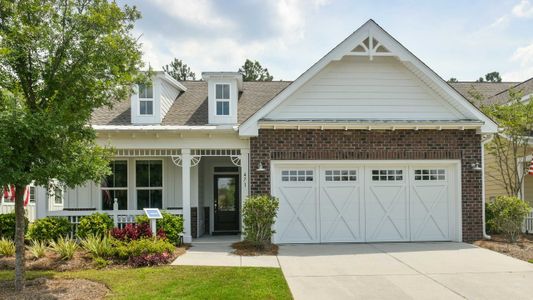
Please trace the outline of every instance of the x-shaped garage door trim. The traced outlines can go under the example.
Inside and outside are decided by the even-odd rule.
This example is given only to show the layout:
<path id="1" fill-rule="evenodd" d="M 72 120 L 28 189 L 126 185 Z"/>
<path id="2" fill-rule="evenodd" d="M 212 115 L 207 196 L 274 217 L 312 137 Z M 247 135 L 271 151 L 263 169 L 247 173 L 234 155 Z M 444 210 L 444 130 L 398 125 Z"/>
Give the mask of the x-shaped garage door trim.
<path id="1" fill-rule="evenodd" d="M 383 216 L 376 227 L 372 235 L 372 238 L 376 236 L 378 232 L 380 232 L 384 224 L 385 219 L 389 219 L 395 230 L 396 230 L 400 237 L 404 238 L 404 237 L 390 216 L 391 212 L 395 205 L 398 197 L 405 188 L 405 186 L 400 186 L 396 194 L 392 199 L 391 203 L 390 204 L 387 208 L 383 204 L 376 193 L 374 189 L 375 186 L 370 186 L 370 189 L 372 193 L 375 197 L 376 201 L 384 212 Z"/>
<path id="2" fill-rule="evenodd" d="M 296 210 L 287 199 L 291 199 L 284 193 L 283 189 L 279 189 L 281 194 L 285 197 L 285 202 L 286 202 L 293 213 L 293 217 L 291 218 L 281 236 L 282 237 L 284 236 L 287 230 L 293 222 L 297 220 L 302 226 L 311 240 L 314 240 L 313 235 L 312 237 L 311 231 L 305 223 L 300 216 L 301 212 L 302 212 L 301 208 L 303 204 L 309 195 L 309 193 L 314 189 L 310 187 L 305 196 L 299 204 Z"/>
<path id="3" fill-rule="evenodd" d="M 329 229 L 327 234 L 329 237 L 333 233 L 335 228 L 336 228 L 338 223 L 342 220 L 348 229 L 354 240 L 360 239 L 353 232 L 347 220 L 345 218 L 344 213 L 349 211 L 345 209 L 349 204 L 352 194 L 359 189 L 359 186 L 353 186 L 351 191 L 344 201 L 341 209 L 338 208 L 327 189 L 325 186 L 323 189 L 329 201 L 337 213 L 337 215 Z"/>
<path id="4" fill-rule="evenodd" d="M 437 195 L 436 200 L 431 207 L 428 208 L 422 199 L 418 191 L 418 186 L 413 186 L 413 190 L 414 190 L 417 197 L 416 197 L 419 203 L 421 203 L 426 213 L 426 214 L 423 221 L 417 230 L 417 232 L 416 236 L 419 236 L 427 223 L 431 217 L 437 228 L 442 235 L 442 237 L 446 238 L 447 237 L 435 219 L 433 215 L 434 210 L 438 203 L 442 200 L 441 197 L 446 189 L 446 188 L 442 187 L 440 191 Z"/>

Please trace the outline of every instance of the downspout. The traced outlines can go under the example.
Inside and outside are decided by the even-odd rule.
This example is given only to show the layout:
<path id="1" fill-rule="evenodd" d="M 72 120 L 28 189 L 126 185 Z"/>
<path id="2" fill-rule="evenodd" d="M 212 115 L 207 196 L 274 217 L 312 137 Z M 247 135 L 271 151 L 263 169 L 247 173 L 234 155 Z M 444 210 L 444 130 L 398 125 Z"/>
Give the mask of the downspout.
<path id="1" fill-rule="evenodd" d="M 486 233 L 486 215 L 485 210 L 486 202 L 485 181 L 485 144 L 489 143 L 494 138 L 494 134 L 490 134 L 487 138 L 482 138 L 481 146 L 481 150 L 482 182 L 482 206 L 483 238 L 486 239 L 491 239 L 491 236 Z"/>

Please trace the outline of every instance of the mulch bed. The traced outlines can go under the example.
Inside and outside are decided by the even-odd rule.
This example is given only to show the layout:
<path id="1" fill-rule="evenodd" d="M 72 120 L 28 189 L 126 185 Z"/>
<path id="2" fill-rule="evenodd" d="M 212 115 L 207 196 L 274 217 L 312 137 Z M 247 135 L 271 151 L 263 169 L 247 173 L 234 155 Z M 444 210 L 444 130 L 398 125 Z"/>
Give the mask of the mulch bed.
<path id="1" fill-rule="evenodd" d="M 278 255 L 278 246 L 274 244 L 265 245 L 259 246 L 255 244 L 251 243 L 247 241 L 241 241 L 232 244 L 233 249 L 235 249 L 233 252 L 234 254 L 244 256 L 248 256 L 271 255 Z"/>
<path id="2" fill-rule="evenodd" d="M 523 234 L 516 243 L 513 244 L 509 243 L 505 237 L 501 235 L 491 235 L 491 240 L 481 240 L 474 242 L 474 245 L 502 253 L 512 257 L 526 261 L 533 262 L 533 236 Z"/>
<path id="3" fill-rule="evenodd" d="M 93 300 L 102 299 L 108 294 L 109 290 L 104 284 L 82 279 L 63 279 L 39 278 L 37 279 L 26 281 L 26 287 L 23 292 L 14 292 L 14 283 L 12 280 L 8 281 L 0 281 L 0 299 L 54 299 L 89 299 Z"/>

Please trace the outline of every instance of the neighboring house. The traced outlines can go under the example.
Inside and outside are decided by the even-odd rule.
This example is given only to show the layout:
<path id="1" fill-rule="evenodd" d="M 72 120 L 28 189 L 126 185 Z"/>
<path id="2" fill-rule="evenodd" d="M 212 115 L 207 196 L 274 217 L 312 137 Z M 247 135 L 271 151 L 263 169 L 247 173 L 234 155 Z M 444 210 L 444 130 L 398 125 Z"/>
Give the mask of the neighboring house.
<path id="1" fill-rule="evenodd" d="M 523 96 L 522 100 L 527 101 L 533 96 L 533 77 L 523 82 L 497 83 L 468 83 L 452 84 L 457 90 L 467 97 L 474 103 L 477 101 L 469 95 L 476 94 L 482 95 L 482 102 L 487 105 L 496 104 L 505 105 L 509 100 L 509 92 L 511 89 L 516 92 L 521 92 Z M 484 157 L 485 163 L 485 190 L 486 198 L 489 202 L 496 197 L 502 195 L 507 195 L 504 182 L 501 178 L 501 173 L 497 163 L 496 157 L 487 152 Z M 533 176 L 527 174 L 524 179 L 521 197 L 533 206 Z M 526 157 L 521 159 L 520 162 L 529 165 L 533 158 L 533 142 L 532 142 Z"/>
<path id="2" fill-rule="evenodd" d="M 204 72 L 202 81 L 176 81 L 164 73 L 156 73 L 150 86 L 139 86 L 131 99 L 96 111 L 91 122 L 97 133 L 97 143 L 114 147 L 116 156 L 111 164 L 112 174 L 102 183 L 91 183 L 65 192 L 64 211 L 45 213 L 51 215 L 79 216 L 97 210 L 132 215 L 147 207 L 158 207 L 183 216 L 185 220 L 184 242 L 205 234 L 237 233 L 241 231 L 241 206 L 248 195 L 271 194 L 280 198 L 274 243 L 371 242 L 380 241 L 472 241 L 483 237 L 482 144 L 487 136 L 496 132 L 498 126 L 408 50 L 373 21 L 369 20 L 292 82 L 243 82 L 241 74 L 233 72 Z"/>

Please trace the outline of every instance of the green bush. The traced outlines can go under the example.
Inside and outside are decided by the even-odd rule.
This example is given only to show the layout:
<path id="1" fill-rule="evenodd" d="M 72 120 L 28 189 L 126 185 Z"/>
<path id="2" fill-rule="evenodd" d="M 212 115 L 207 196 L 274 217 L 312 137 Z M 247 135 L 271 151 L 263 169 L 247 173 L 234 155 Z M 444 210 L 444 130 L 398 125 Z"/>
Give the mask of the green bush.
<path id="1" fill-rule="evenodd" d="M 94 258 L 93 259 L 93 264 L 96 269 L 101 269 L 106 267 L 112 263 L 113 262 L 100 257 L 96 257 Z"/>
<path id="2" fill-rule="evenodd" d="M 30 245 L 25 247 L 27 248 L 27 250 L 32 254 L 33 258 L 37 259 L 45 256 L 47 247 L 46 242 L 42 241 L 31 241 Z"/>
<path id="3" fill-rule="evenodd" d="M 113 244 L 112 243 L 111 238 L 107 235 L 102 236 L 89 234 L 86 238 L 81 241 L 82 248 L 91 254 L 93 258 L 107 258 L 112 256 L 114 252 Z"/>
<path id="4" fill-rule="evenodd" d="M 173 215 L 167 212 L 162 212 L 163 219 L 157 219 L 157 227 L 158 231 L 162 229 L 166 237 L 169 241 L 175 245 L 178 245 L 181 241 L 180 236 L 183 232 L 184 228 L 183 219 L 181 216 Z M 147 216 L 143 215 L 136 216 L 136 224 L 149 224 L 150 222 Z M 157 233 L 152 233 L 155 235 Z"/>
<path id="5" fill-rule="evenodd" d="M 66 237 L 71 231 L 71 226 L 67 218 L 60 217 L 46 217 L 46 218 L 35 220 L 29 227 L 28 238 L 32 240 L 43 241 L 53 241 L 57 240 L 62 237 Z"/>
<path id="6" fill-rule="evenodd" d="M 516 242 L 521 232 L 523 222 L 528 213 L 530 212 L 531 208 L 528 203 L 517 197 L 509 196 L 498 196 L 493 202 L 487 203 L 488 208 L 491 212 L 491 222 L 495 229 L 503 233 L 511 243 Z"/>
<path id="7" fill-rule="evenodd" d="M 150 219 L 145 215 L 139 215 L 135 217 L 135 222 L 138 224 L 148 224 L 150 223 Z"/>
<path id="8" fill-rule="evenodd" d="M 15 230 L 16 220 L 15 213 L 9 213 L 7 214 L 0 214 L 0 238 L 4 238 L 14 240 L 15 234 Z M 25 215 L 25 233 L 27 232 L 29 223 L 27 218 Z"/>
<path id="9" fill-rule="evenodd" d="M 88 216 L 82 217 L 78 226 L 77 236 L 82 239 L 90 235 L 98 236 L 102 237 L 107 235 L 114 226 L 114 222 L 110 216 L 104 213 L 97 213 L 92 214 Z"/>
<path id="10" fill-rule="evenodd" d="M 1 238 L 0 241 L 0 257 L 3 256 L 14 256 L 15 254 L 15 249 L 16 251 L 15 245 L 13 241 L 5 238 Z"/>
<path id="11" fill-rule="evenodd" d="M 243 207 L 243 219 L 245 239 L 246 240 L 258 246 L 267 245 L 271 244 L 271 238 L 274 231 L 272 227 L 275 221 L 279 204 L 279 200 L 277 198 L 266 195 L 249 196 L 246 200 Z"/>
<path id="12" fill-rule="evenodd" d="M 74 239 L 68 238 L 60 237 L 56 240 L 58 241 L 53 241 L 50 243 L 50 247 L 52 251 L 59 255 L 61 259 L 65 260 L 69 260 L 72 259 L 75 253 L 78 248 L 78 245 Z"/>
<path id="13" fill-rule="evenodd" d="M 150 238 L 144 239 L 134 240 L 127 242 L 115 241 L 115 249 L 117 258 L 125 260 L 127 259 L 145 254 L 154 254 L 171 253 L 175 250 L 175 246 L 166 240 Z"/>
<path id="14" fill-rule="evenodd" d="M 495 222 L 496 211 L 494 211 L 495 206 L 491 205 L 491 201 L 486 203 L 485 212 L 486 232 L 489 234 L 497 234 L 501 233 L 497 228 Z"/>

